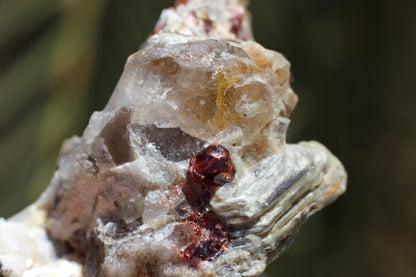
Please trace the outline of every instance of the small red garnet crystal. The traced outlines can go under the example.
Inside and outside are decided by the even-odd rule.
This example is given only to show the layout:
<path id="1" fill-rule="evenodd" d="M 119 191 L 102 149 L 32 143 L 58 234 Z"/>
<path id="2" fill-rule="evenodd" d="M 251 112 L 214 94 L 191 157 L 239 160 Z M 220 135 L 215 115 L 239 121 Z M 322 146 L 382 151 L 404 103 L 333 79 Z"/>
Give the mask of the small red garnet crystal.
<path id="1" fill-rule="evenodd" d="M 231 182 L 235 174 L 234 166 L 231 160 L 229 151 L 224 147 L 218 143 L 214 143 L 191 158 L 187 174 L 188 182 L 203 185 L 209 187 L 218 187 Z"/>
<path id="2" fill-rule="evenodd" d="M 197 213 L 192 215 L 185 221 L 193 227 L 194 231 L 194 237 L 193 242 L 180 251 L 181 257 L 190 260 L 206 260 L 210 261 L 214 260 L 225 251 L 228 249 L 230 241 L 230 236 L 225 227 L 220 222 L 216 215 L 211 212 L 201 214 Z"/>

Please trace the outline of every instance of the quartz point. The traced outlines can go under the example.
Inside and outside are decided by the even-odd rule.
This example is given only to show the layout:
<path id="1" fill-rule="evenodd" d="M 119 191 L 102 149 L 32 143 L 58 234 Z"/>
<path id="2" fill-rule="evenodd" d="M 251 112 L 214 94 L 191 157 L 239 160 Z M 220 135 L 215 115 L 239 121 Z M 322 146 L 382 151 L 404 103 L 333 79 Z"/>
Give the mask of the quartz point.
<path id="1" fill-rule="evenodd" d="M 290 85 L 290 64 L 281 54 L 264 48 L 253 40 L 245 0 L 183 0 L 177 2 L 175 7 L 164 10 L 155 28 L 142 49 L 128 58 L 124 71 L 106 107 L 101 111 L 93 113 L 82 137 L 73 137 L 65 141 L 61 150 L 56 171 L 49 186 L 36 202 L 8 220 L 0 219 L 0 254 L 1 270 L 11 276 L 257 276 L 288 248 L 299 226 L 313 214 L 336 199 L 346 189 L 346 173 L 341 163 L 323 146 L 317 142 L 285 143 L 290 114 L 298 101 Z"/>

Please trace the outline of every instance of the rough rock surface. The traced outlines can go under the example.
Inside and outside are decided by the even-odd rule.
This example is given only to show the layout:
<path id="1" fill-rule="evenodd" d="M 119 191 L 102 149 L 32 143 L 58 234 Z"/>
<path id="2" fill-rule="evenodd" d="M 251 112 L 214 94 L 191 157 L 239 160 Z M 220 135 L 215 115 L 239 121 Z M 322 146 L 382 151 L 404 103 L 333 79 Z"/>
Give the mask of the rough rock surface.
<path id="1" fill-rule="evenodd" d="M 324 147 L 316 142 L 304 142 L 294 145 L 285 144 L 285 138 L 290 115 L 298 100 L 290 86 L 290 64 L 282 55 L 253 42 L 244 3 L 237 0 L 190 0 L 177 2 L 176 7 L 165 10 L 143 49 L 129 57 L 118 85 L 104 110 L 93 114 L 82 137 L 74 137 L 64 142 L 56 171 L 49 187 L 38 201 L 13 218 L 0 221 L 0 261 L 5 269 L 11 269 L 10 276 L 191 276 L 259 276 L 267 265 L 286 250 L 299 226 L 312 214 L 337 198 L 346 188 L 346 174 L 340 162 Z"/>

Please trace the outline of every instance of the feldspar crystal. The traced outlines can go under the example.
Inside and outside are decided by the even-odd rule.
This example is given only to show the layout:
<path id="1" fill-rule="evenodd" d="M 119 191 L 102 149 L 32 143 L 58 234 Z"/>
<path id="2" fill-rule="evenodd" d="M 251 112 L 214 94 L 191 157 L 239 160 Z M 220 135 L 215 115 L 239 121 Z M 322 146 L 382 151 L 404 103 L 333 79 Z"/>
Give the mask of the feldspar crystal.
<path id="1" fill-rule="evenodd" d="M 82 137 L 73 137 L 64 142 L 56 170 L 50 185 L 39 200 L 11 219 L 0 221 L 0 261 L 11 276 L 259 276 L 266 266 L 286 250 L 299 226 L 314 213 L 337 198 L 346 188 L 346 174 L 340 162 L 324 147 L 316 142 L 302 142 L 295 145 L 285 144 L 290 115 L 298 100 L 290 86 L 289 62 L 279 53 L 265 49 L 253 41 L 244 1 L 234 0 L 190 0 L 177 2 L 176 7 L 165 10 L 143 49 L 129 57 L 119 83 L 104 110 L 94 113 Z"/>

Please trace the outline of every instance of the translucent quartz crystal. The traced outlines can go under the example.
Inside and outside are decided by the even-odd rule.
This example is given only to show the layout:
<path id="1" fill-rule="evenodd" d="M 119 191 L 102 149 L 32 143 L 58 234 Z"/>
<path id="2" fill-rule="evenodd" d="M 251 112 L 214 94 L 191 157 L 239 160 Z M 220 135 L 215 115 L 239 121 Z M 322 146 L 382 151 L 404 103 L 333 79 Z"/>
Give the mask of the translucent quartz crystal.
<path id="1" fill-rule="evenodd" d="M 82 137 L 73 137 L 64 142 L 56 171 L 49 187 L 38 201 L 12 219 L 0 221 L 0 230 L 5 230 L 0 237 L 0 262 L 17 276 L 38 276 L 46 273 L 53 276 L 259 276 L 267 265 L 286 250 L 298 228 L 311 215 L 336 199 L 346 188 L 346 174 L 340 162 L 324 147 L 316 142 L 304 142 L 294 145 L 285 144 L 285 139 L 291 113 L 298 99 L 290 87 L 290 64 L 281 54 L 266 49 L 253 41 L 243 0 L 191 0 L 177 2 L 176 7 L 165 10 L 143 49 L 128 58 L 125 68 L 112 96 L 104 110 L 94 113 Z M 9 238 L 23 243 L 14 249 Z"/>

